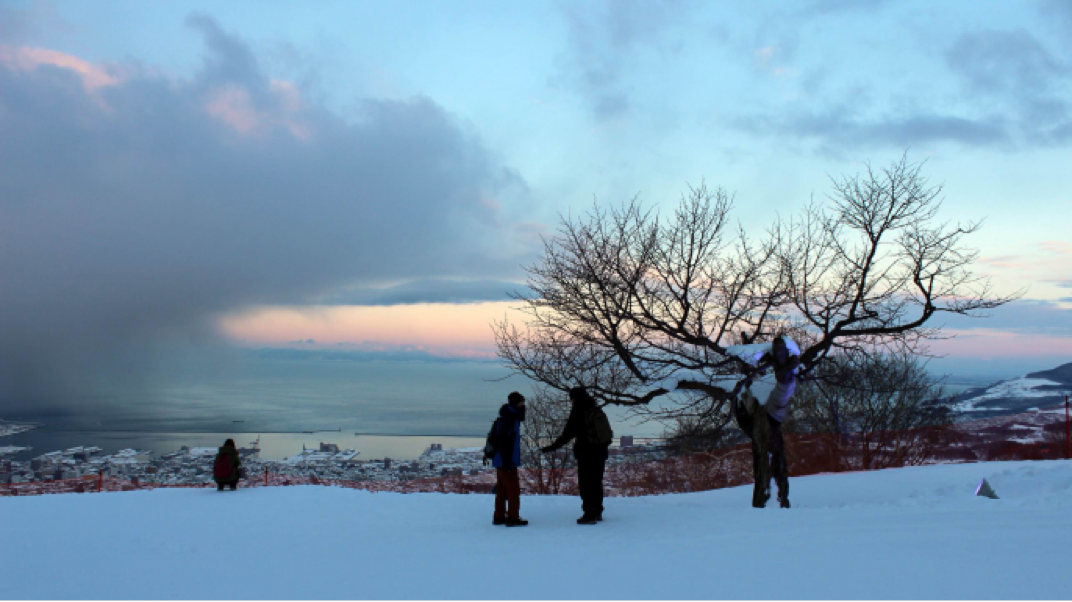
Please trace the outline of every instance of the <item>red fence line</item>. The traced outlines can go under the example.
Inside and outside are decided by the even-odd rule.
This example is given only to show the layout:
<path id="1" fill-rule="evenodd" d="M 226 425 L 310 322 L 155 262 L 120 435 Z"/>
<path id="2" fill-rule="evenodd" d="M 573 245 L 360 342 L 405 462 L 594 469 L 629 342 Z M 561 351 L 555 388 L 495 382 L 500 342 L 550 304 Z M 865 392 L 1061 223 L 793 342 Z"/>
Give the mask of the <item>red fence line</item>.
<path id="1" fill-rule="evenodd" d="M 746 443 L 718 450 L 677 456 L 652 461 L 614 464 L 607 467 L 604 480 L 608 496 L 631 496 L 709 490 L 752 483 L 750 444 Z M 331 486 L 375 492 L 415 493 L 420 492 L 463 493 L 490 493 L 494 484 L 494 472 L 471 476 L 454 476 L 407 480 L 377 481 L 352 481 L 273 473 L 265 466 L 265 475 L 249 475 L 239 483 L 241 488 L 311 485 Z M 8 484 L 0 484 L 0 496 L 17 496 L 56 493 L 88 493 L 183 488 L 212 488 L 216 483 L 172 484 L 148 482 L 90 473 L 80 478 Z M 1001 439 L 976 438 L 965 445 L 944 451 L 926 461 L 931 462 L 990 460 L 1039 460 L 1061 457 L 1060 447 L 1042 442 L 1025 444 Z M 822 455 L 822 435 L 801 435 L 786 433 L 786 444 L 790 475 L 794 477 L 837 471 Z M 521 477 L 526 494 L 576 494 L 575 469 L 554 469 L 524 468 Z M 956 456 L 966 452 L 971 458 Z"/>

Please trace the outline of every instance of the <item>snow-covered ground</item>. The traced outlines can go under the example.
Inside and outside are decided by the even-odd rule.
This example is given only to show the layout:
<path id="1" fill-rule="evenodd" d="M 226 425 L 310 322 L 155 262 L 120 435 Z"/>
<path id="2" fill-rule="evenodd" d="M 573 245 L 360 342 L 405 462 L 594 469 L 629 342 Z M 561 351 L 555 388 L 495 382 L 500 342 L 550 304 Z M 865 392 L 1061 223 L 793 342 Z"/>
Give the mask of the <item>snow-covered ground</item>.
<path id="1" fill-rule="evenodd" d="M 749 508 L 750 487 L 680 495 L 608 499 L 605 523 L 578 527 L 579 501 L 570 497 L 523 497 L 522 514 L 533 523 L 524 529 L 491 526 L 491 496 L 374 493 L 326 487 L 272 487 L 221 493 L 201 489 L 0 498 L 0 598 L 235 599 L 423 598 L 509 599 L 874 598 L 1004 599 L 1067 598 L 1072 590 L 1072 461 L 1042 461 L 946 465 L 791 479 L 793 510 Z M 972 495 L 984 476 L 1002 499 L 992 500 Z"/>

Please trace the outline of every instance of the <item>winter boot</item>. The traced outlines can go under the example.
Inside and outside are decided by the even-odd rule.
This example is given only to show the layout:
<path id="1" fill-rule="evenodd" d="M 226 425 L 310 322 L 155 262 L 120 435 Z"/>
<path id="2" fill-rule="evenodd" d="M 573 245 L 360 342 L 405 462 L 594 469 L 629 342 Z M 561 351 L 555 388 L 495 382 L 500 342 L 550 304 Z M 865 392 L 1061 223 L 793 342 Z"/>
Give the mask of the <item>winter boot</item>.
<path id="1" fill-rule="evenodd" d="M 224 484 L 220 483 L 219 485 L 218 483 L 217 491 L 221 492 L 224 491 Z"/>
<path id="2" fill-rule="evenodd" d="M 231 483 L 229 486 L 232 491 L 235 491 L 237 488 L 237 483 L 235 482 L 236 483 Z"/>
<path id="3" fill-rule="evenodd" d="M 599 519 L 593 516 L 588 515 L 584 515 L 576 521 L 578 525 L 594 525 L 598 523 Z"/>
<path id="4" fill-rule="evenodd" d="M 527 526 L 529 523 L 529 521 L 519 518 L 513 519 L 507 518 L 505 521 L 505 526 L 510 527 Z"/>
<path id="5" fill-rule="evenodd" d="M 507 523 L 507 519 L 504 517 L 493 517 L 492 525 L 504 525 Z"/>
<path id="6" fill-rule="evenodd" d="M 779 497 L 780 508 L 785 508 L 787 509 L 791 507 L 790 503 L 787 497 Z"/>

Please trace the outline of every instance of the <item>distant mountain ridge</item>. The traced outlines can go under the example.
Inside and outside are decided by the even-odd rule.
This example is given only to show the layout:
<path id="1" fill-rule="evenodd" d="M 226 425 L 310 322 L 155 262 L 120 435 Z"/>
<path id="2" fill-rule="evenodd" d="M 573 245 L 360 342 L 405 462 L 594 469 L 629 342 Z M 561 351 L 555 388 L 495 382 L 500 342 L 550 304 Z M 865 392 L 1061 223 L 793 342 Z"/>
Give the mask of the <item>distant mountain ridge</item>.
<path id="1" fill-rule="evenodd" d="M 1048 379 L 1064 385 L 1072 385 L 1072 363 L 1067 363 L 1050 370 L 1037 372 L 1028 374 L 1025 378 Z"/>
<path id="2" fill-rule="evenodd" d="M 1072 394 L 1072 363 L 1065 363 L 1053 369 L 1030 373 L 1022 377 L 1007 379 L 982 387 L 970 389 L 953 397 L 952 402 L 954 410 L 960 414 L 962 418 L 972 420 L 1026 412 L 1062 403 L 1067 395 Z"/>

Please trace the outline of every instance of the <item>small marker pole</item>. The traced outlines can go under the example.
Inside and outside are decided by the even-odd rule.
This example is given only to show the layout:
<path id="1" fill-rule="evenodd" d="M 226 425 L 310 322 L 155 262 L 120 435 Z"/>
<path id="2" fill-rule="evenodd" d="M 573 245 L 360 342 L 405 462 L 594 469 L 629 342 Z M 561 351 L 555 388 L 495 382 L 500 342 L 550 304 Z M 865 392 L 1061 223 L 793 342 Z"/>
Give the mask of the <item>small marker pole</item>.
<path id="1" fill-rule="evenodd" d="M 265 466 L 264 479 L 265 477 L 265 486 L 268 486 L 269 476 L 269 470 L 268 466 Z"/>
<path id="2" fill-rule="evenodd" d="M 98 493 L 102 491 L 103 471 L 102 469 L 98 474 L 98 484 L 97 491 Z"/>

